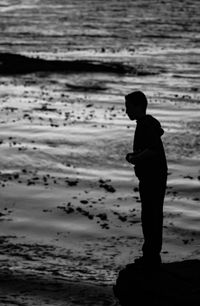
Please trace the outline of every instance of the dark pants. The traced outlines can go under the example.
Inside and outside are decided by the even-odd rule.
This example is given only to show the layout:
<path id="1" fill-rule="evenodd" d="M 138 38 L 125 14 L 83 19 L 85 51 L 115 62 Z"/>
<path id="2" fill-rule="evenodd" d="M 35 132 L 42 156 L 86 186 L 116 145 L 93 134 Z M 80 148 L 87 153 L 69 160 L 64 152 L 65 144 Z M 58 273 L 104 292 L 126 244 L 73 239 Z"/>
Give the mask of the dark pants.
<path id="1" fill-rule="evenodd" d="M 167 175 L 159 176 L 148 178 L 140 178 L 139 183 L 139 189 L 141 201 L 142 208 L 141 215 L 142 226 L 144 241 L 142 249 L 143 253 L 143 256 L 151 258 L 155 258 L 159 256 L 162 248 L 162 240 L 163 218 L 163 206 L 166 187 Z"/>

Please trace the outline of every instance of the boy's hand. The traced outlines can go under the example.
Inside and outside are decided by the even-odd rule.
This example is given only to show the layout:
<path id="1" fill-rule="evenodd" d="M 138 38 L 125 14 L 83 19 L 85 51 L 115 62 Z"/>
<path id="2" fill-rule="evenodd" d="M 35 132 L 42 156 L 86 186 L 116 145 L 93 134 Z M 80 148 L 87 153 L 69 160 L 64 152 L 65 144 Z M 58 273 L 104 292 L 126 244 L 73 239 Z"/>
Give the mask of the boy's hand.
<path id="1" fill-rule="evenodd" d="M 148 149 L 146 149 L 140 152 L 134 153 L 136 152 L 132 153 L 128 153 L 126 156 L 126 160 L 130 163 L 134 165 L 137 163 L 140 163 L 144 161 L 151 161 L 152 158 L 156 158 L 157 154 L 158 153 L 154 150 Z"/>
<path id="2" fill-rule="evenodd" d="M 126 159 L 129 163 L 134 164 L 135 164 L 135 162 L 134 153 L 129 153 L 126 155 Z"/>

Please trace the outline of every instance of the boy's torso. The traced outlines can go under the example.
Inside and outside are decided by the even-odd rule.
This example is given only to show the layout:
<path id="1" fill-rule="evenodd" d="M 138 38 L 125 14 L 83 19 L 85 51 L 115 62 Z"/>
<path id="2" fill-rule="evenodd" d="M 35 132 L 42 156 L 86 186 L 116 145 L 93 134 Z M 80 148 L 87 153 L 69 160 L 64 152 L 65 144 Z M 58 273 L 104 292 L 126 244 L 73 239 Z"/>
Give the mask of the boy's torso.
<path id="1" fill-rule="evenodd" d="M 156 152 L 156 157 L 154 158 L 148 159 L 139 163 L 135 164 L 135 171 L 137 176 L 140 177 L 159 176 L 166 175 L 167 171 L 167 163 L 164 149 L 163 144 L 161 138 L 164 132 L 160 125 L 158 120 L 149 115 L 145 115 L 144 117 L 137 121 L 137 124 L 133 144 L 133 151 L 137 153 L 137 152 L 141 152 L 146 149 L 152 150 Z"/>

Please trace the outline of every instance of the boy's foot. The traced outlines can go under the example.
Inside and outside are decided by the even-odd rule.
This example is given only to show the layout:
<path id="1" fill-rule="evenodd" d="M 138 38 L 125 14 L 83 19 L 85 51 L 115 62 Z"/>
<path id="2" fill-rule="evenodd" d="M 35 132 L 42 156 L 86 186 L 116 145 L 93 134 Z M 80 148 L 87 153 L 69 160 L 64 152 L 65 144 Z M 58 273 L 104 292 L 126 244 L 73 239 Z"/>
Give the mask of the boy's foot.
<path id="1" fill-rule="evenodd" d="M 153 257 L 141 256 L 143 257 L 136 258 L 134 262 L 137 265 L 153 268 L 155 267 L 159 267 L 162 263 L 161 258 L 160 256 Z"/>

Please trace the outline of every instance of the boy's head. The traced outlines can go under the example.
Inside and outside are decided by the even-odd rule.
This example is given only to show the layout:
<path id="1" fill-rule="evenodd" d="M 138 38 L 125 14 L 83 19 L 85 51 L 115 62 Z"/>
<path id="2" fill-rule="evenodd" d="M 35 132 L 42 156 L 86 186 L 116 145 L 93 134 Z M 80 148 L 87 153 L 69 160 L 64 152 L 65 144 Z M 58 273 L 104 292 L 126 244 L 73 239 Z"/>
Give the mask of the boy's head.
<path id="1" fill-rule="evenodd" d="M 146 113 L 147 103 L 148 105 L 147 99 L 144 93 L 140 91 L 135 91 L 125 96 L 125 100 L 126 112 L 130 120 L 136 120 L 145 115 Z"/>

